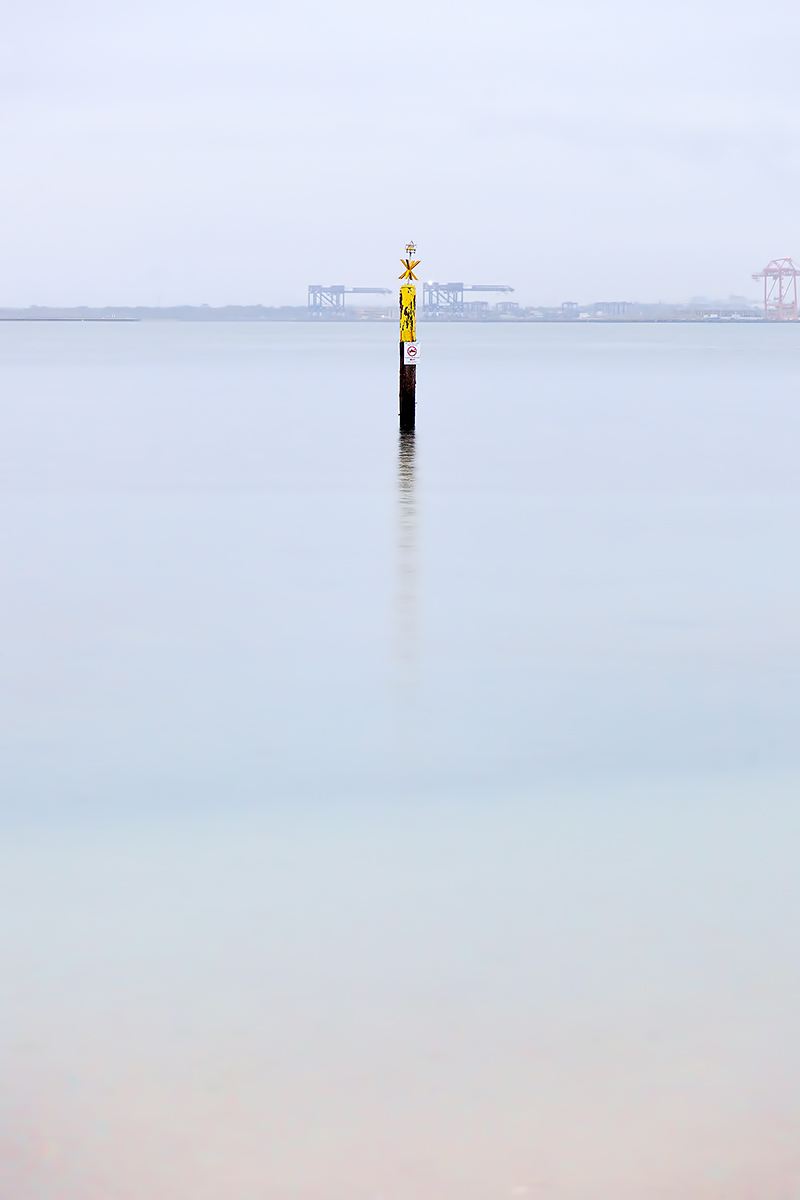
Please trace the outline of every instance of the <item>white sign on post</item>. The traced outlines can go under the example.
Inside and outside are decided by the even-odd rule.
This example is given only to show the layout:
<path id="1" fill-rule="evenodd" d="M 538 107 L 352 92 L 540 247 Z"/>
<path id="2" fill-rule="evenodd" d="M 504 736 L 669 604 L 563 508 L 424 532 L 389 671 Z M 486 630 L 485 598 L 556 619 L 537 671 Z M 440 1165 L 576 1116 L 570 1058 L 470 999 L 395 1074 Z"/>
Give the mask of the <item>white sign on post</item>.
<path id="1" fill-rule="evenodd" d="M 404 343 L 404 361 L 408 366 L 417 362 L 419 355 L 419 350 L 417 342 Z"/>

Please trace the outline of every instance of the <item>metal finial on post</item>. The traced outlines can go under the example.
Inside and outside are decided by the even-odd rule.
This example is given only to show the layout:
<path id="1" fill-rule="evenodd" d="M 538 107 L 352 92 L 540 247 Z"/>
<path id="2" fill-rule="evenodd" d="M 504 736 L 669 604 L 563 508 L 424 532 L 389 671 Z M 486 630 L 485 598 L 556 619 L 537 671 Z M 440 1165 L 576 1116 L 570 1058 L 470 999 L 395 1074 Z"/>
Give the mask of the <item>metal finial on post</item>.
<path id="1" fill-rule="evenodd" d="M 418 354 L 416 339 L 416 289 L 412 281 L 418 280 L 413 270 L 419 265 L 419 260 L 415 258 L 416 248 L 412 240 L 405 247 L 406 258 L 400 260 L 405 269 L 400 277 L 401 283 L 399 304 L 400 326 L 399 422 L 401 431 L 415 429 L 415 405 L 416 365 Z"/>

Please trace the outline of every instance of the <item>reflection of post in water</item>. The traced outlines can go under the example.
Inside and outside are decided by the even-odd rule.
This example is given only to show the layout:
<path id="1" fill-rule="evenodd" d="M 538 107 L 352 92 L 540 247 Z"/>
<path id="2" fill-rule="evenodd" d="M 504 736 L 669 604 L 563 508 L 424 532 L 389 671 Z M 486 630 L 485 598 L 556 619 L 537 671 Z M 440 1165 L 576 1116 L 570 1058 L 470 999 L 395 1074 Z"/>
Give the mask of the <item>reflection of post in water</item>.
<path id="1" fill-rule="evenodd" d="M 397 657 L 407 667 L 411 666 L 415 657 L 417 630 L 417 513 L 415 491 L 415 432 L 411 431 L 401 431 L 399 437 L 398 460 L 398 508 L 396 621 Z M 411 682 L 404 670 L 404 691 Z"/>

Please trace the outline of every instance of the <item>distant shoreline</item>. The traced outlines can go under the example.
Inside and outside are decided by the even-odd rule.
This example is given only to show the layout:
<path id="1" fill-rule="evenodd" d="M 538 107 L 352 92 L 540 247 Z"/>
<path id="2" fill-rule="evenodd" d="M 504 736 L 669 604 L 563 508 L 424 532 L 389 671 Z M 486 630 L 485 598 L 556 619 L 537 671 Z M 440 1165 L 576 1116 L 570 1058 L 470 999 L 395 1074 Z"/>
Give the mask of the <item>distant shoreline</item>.
<path id="1" fill-rule="evenodd" d="M 25 309 L 0 308 L 0 322 L 56 322 L 131 323 L 145 321 L 200 322 L 296 322 L 321 325 L 361 322 L 391 323 L 398 320 L 396 306 L 314 310 L 306 306 L 227 305 L 222 307 L 179 305 L 175 306 L 121 306 L 89 307 L 31 306 Z M 505 304 L 479 311 L 418 310 L 419 323 L 497 324 L 694 323 L 765 323 L 763 310 L 748 305 L 712 302 L 686 305 L 627 302 L 607 302 L 583 306 L 568 303 L 560 307 L 516 307 Z"/>
<path id="2" fill-rule="evenodd" d="M 139 317 L 84 317 L 62 316 L 0 316 L 0 321 L 7 322 L 89 322 L 112 323 L 133 323 L 143 320 Z"/>

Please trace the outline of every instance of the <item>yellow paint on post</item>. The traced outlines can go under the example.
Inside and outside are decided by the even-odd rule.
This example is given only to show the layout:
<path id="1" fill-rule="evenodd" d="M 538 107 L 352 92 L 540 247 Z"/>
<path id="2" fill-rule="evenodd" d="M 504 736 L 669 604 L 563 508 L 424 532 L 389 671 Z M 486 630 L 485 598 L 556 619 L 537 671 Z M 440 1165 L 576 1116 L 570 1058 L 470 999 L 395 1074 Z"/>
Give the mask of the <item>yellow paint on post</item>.
<path id="1" fill-rule="evenodd" d="M 413 285 L 402 285 L 400 289 L 400 342 L 415 342 L 416 290 Z"/>

